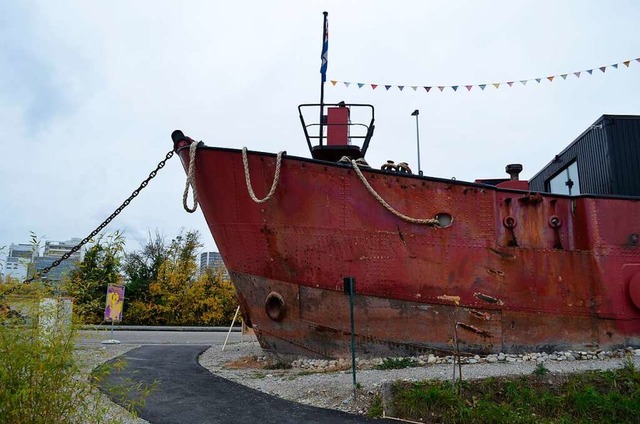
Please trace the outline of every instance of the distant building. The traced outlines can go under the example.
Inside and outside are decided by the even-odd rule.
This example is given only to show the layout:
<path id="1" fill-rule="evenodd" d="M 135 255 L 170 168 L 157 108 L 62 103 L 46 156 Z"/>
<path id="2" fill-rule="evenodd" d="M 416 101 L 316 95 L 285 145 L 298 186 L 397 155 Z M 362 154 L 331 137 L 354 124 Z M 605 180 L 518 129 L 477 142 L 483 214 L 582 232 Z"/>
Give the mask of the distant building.
<path id="1" fill-rule="evenodd" d="M 41 257 L 37 247 L 31 244 L 11 244 L 9 248 L 9 252 L 4 269 L 4 275 L 13 277 L 21 281 L 40 273 L 71 250 L 82 241 L 80 238 L 74 238 L 64 241 L 46 241 L 44 247 L 44 253 Z M 43 278 L 52 281 L 60 281 L 62 277 L 75 268 L 82 259 L 84 255 L 84 249 L 80 249 L 79 251 L 75 252 L 66 260 L 62 262 L 56 267 L 50 270 Z"/>
<path id="2" fill-rule="evenodd" d="M 9 254 L 8 257 L 19 258 L 23 258 L 29 261 L 33 259 L 34 257 L 38 255 L 37 249 L 35 245 L 29 244 L 15 244 L 11 243 L 9 250 Z"/>
<path id="3" fill-rule="evenodd" d="M 49 271 L 41 278 L 51 281 L 61 281 L 63 277 L 67 275 L 78 266 L 80 260 L 73 255 L 66 260 L 63 261 L 57 266 Z M 29 271 L 29 275 L 33 275 L 33 271 L 38 274 L 39 274 L 46 268 L 52 265 L 55 260 L 60 259 L 59 257 L 47 256 L 39 256 L 34 259 L 33 264 Z"/>
<path id="4" fill-rule="evenodd" d="M 28 244 L 14 244 L 12 243 L 9 248 L 9 251 L 4 268 L 3 276 L 11 277 L 22 281 L 26 279 L 28 266 L 37 255 L 37 249 L 34 245 Z"/>
<path id="5" fill-rule="evenodd" d="M 222 257 L 219 252 L 203 252 L 200 256 L 200 262 L 199 273 L 202 274 L 206 268 L 212 268 L 221 269 L 226 277 L 228 273 L 224 264 Z"/>
<path id="6" fill-rule="evenodd" d="M 46 241 L 45 243 L 43 256 L 47 257 L 60 258 L 65 254 L 69 252 L 77 245 L 83 240 L 79 238 L 73 238 L 66 241 L 58 242 L 60 241 Z M 80 249 L 69 257 L 71 259 L 83 260 L 82 259 L 84 255 L 84 250 Z"/>

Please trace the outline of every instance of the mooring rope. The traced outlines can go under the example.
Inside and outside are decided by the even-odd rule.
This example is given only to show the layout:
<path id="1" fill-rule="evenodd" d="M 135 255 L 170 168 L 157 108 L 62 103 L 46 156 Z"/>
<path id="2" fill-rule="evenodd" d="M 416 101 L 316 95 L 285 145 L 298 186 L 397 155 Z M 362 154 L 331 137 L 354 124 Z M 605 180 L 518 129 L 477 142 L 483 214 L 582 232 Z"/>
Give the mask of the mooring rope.
<path id="1" fill-rule="evenodd" d="M 357 164 L 355 160 L 351 160 L 351 163 L 358 176 L 369 192 L 377 199 L 379 203 L 396 216 L 406 221 L 411 223 L 428 225 L 435 226 L 439 227 L 441 225 L 437 219 L 429 218 L 422 219 L 418 218 L 413 218 L 408 216 L 401 213 L 396 210 L 391 206 L 378 194 L 368 182 L 365 177 L 362 173 Z"/>
<path id="2" fill-rule="evenodd" d="M 279 181 L 281 166 L 282 155 L 286 152 L 280 151 L 277 155 L 276 164 L 276 168 L 273 182 L 270 190 L 266 196 L 262 199 L 258 199 L 255 194 L 251 183 L 250 176 L 247 153 L 247 148 L 243 146 L 242 155 L 244 168 L 245 178 L 246 183 L 249 194 L 252 200 L 257 203 L 263 203 L 271 199 L 275 191 Z"/>
<path id="3" fill-rule="evenodd" d="M 197 192 L 195 184 L 195 162 L 196 150 L 199 143 L 192 142 L 190 146 L 189 155 L 189 164 L 186 183 L 184 192 L 183 197 L 183 207 L 187 212 L 192 213 L 196 211 L 198 205 L 198 201 Z M 193 190 L 193 207 L 189 207 L 187 203 L 188 194 L 190 185 Z"/>

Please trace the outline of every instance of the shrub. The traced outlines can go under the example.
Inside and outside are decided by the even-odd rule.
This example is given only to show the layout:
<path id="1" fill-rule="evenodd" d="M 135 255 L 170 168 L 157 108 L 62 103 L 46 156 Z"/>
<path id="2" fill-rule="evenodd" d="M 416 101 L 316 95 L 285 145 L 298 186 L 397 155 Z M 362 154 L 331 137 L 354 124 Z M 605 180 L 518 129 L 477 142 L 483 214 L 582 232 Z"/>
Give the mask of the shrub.
<path id="1" fill-rule="evenodd" d="M 405 358 L 384 358 L 383 362 L 375 367 L 377 369 L 382 370 L 399 369 L 411 367 L 415 367 L 419 366 L 418 362 L 411 358 Z"/>
<path id="2" fill-rule="evenodd" d="M 46 309 L 40 306 L 43 298 L 39 296 L 31 296 L 27 298 L 0 298 L 0 303 L 5 304 L 5 312 L 13 304 L 15 314 L 0 314 L 0 408 L 0 423 L 47 423 L 102 422 L 103 410 L 93 388 L 86 378 L 82 378 L 81 366 L 74 355 L 74 344 L 75 330 L 62 307 L 52 307 L 52 302 Z M 14 306 L 19 303 L 19 309 Z"/>

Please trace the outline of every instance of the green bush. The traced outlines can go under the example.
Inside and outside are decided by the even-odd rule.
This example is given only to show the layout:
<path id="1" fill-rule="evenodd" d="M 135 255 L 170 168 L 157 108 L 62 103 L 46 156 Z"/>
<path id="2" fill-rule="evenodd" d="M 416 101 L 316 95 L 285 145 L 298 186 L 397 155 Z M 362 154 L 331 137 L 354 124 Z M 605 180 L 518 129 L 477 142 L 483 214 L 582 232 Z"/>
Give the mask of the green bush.
<path id="1" fill-rule="evenodd" d="M 418 362 L 411 358 L 403 357 L 405 358 L 384 358 L 382 363 L 376 366 L 375 368 L 381 370 L 400 369 L 419 366 Z"/>
<path id="2" fill-rule="evenodd" d="M 62 308 L 48 308 L 44 309 L 40 307 L 41 297 L 33 296 L 27 298 L 0 298 L 5 310 L 14 310 L 13 314 L 3 313 L 0 317 L 0 406 L 0 423 L 50 423 L 101 422 L 101 409 L 92 387 L 86 379 L 81 378 L 80 365 L 74 356 L 74 327 L 62 314 Z M 9 308 L 17 303 L 19 307 Z"/>
<path id="3" fill-rule="evenodd" d="M 77 327 L 72 321 L 69 305 L 56 298 L 51 297 L 36 284 L 22 284 L 10 287 L 0 281 L 0 423 L 14 424 L 87 423 L 119 422 L 117 418 L 106 414 L 112 405 L 104 401 L 98 390 L 92 383 L 89 376 L 90 369 L 80 357 L 76 348 Z M 129 384 L 124 387 L 108 388 L 109 392 L 120 392 L 133 389 L 137 395 L 126 407 L 132 412 L 143 403 L 152 388 L 144 384 Z M 113 366 L 106 365 L 94 372 L 93 380 L 97 381 L 112 370 Z M 123 366 L 117 360 L 114 366 Z"/>

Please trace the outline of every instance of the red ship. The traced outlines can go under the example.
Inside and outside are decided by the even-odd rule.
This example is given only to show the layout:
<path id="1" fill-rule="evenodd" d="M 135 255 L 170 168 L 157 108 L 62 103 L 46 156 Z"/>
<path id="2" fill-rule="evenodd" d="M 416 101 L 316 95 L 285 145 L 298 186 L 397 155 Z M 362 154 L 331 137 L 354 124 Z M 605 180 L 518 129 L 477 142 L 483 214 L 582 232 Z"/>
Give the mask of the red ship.
<path id="1" fill-rule="evenodd" d="M 303 105 L 298 108 L 312 158 L 203 146 L 177 130 L 172 135 L 174 146 L 190 176 L 203 212 L 233 282 L 244 317 L 250 322 L 263 349 L 277 353 L 329 358 L 349 356 L 351 332 L 349 296 L 344 294 L 345 276 L 355 279 L 354 314 L 356 349 L 361 356 L 402 356 L 428 352 L 450 352 L 479 353 L 609 349 L 640 344 L 640 195 L 633 196 L 571 190 L 574 182 L 567 176 L 570 196 L 530 190 L 529 182 L 518 180 L 519 166 L 507 167 L 513 178 L 507 180 L 466 182 L 411 174 L 406 166 L 388 165 L 384 170 L 368 168 L 363 160 L 374 130 L 373 107 L 366 105 L 320 105 L 322 124 L 306 125 L 302 112 L 313 105 Z M 351 113 L 358 108 L 370 111 L 371 119 L 364 124 L 351 123 Z M 587 182 L 588 168 L 582 167 L 580 178 Z M 640 158 L 640 142 L 634 146 Z"/>

